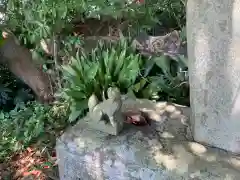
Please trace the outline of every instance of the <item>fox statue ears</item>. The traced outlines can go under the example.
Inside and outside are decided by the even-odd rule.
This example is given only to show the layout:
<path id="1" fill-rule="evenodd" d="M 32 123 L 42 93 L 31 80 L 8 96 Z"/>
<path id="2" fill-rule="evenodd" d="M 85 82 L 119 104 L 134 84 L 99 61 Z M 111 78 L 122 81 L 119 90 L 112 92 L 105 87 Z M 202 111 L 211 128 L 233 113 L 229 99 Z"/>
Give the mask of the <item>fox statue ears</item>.
<path id="1" fill-rule="evenodd" d="M 95 107 L 99 104 L 99 101 L 96 95 L 94 94 L 92 94 L 89 99 L 88 102 L 88 107 L 90 112 L 92 112 Z"/>

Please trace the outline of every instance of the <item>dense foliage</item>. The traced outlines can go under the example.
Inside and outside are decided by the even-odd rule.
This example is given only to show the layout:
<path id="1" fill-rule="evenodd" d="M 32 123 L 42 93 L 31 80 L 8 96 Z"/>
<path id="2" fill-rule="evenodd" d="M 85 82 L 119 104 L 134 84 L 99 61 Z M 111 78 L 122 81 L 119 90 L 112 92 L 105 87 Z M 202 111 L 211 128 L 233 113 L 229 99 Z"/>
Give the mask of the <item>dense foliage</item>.
<path id="1" fill-rule="evenodd" d="M 145 30 L 151 30 L 157 24 L 164 27 L 171 28 L 180 29 L 184 28 L 185 22 L 185 0 L 162 0 L 164 1 L 152 0 L 147 1 L 141 0 L 129 0 L 125 1 L 121 0 L 108 1 L 104 0 L 95 1 L 83 0 L 85 1 L 68 0 L 38 0 L 30 1 L 8 0 L 5 4 L 7 18 L 5 22 L 14 33 L 23 45 L 37 53 L 37 56 L 42 58 L 43 62 L 37 62 L 42 64 L 45 71 L 51 70 L 55 72 L 61 69 L 61 75 L 59 77 L 63 87 L 59 86 L 57 88 L 59 92 L 63 95 L 54 105 L 42 105 L 35 101 L 32 92 L 20 81 L 15 77 L 3 66 L 0 70 L 0 148 L 0 161 L 7 161 L 11 155 L 24 149 L 30 145 L 35 144 L 43 146 L 47 146 L 54 141 L 58 132 L 77 120 L 77 118 L 85 113 L 87 109 L 86 102 L 89 96 L 94 92 L 100 99 L 107 88 L 111 86 L 115 86 L 119 87 L 122 93 L 129 93 L 139 98 L 145 98 L 157 100 L 165 100 L 189 105 L 189 99 L 187 69 L 187 63 L 185 57 L 181 56 L 170 57 L 166 55 L 147 58 L 140 55 L 132 47 L 130 38 L 122 38 L 118 43 L 112 44 L 99 43 L 97 48 L 89 54 L 82 51 L 75 54 L 71 52 L 74 44 L 81 44 L 83 39 L 79 37 L 73 37 L 70 33 L 72 30 L 72 21 L 79 20 L 84 21 L 91 17 L 102 19 L 114 18 L 120 20 L 128 21 L 129 27 L 127 33 L 131 36 L 140 31 Z M 53 57 L 45 56 L 39 47 L 40 40 L 50 38 L 56 39 L 61 36 L 62 43 L 61 50 L 69 58 L 66 64 L 56 62 Z M 183 38 L 185 38 L 183 30 Z"/>
<path id="2" fill-rule="evenodd" d="M 63 1 L 55 0 L 46 0 L 26 1 L 8 0 L 7 9 L 8 20 L 6 21 L 8 25 L 18 36 L 25 43 L 31 43 L 36 45 L 41 39 L 51 37 L 54 33 L 58 33 L 65 29 L 71 28 L 70 22 L 77 19 L 82 20 L 92 17 L 97 18 L 112 17 L 118 19 L 127 19 L 132 26 L 139 30 L 151 28 L 154 23 L 163 23 L 164 25 L 176 27 L 182 27 L 185 22 L 185 0 L 162 0 L 164 1 L 152 0 L 147 1 L 141 0 L 136 0 L 132 1 L 130 0 L 122 1 L 124 0 L 107 1 L 103 0 L 97 1 L 91 1 L 61 0 Z"/>
<path id="3" fill-rule="evenodd" d="M 23 103 L 18 104 L 18 107 L 12 110 L 8 113 L 0 112 L 0 134 L 0 162 L 5 161 L 14 153 L 28 147 L 30 145 L 34 144 L 38 144 L 41 142 L 42 146 L 46 146 L 54 140 L 58 132 L 64 128 L 67 124 L 68 107 L 64 104 L 60 104 L 52 106 L 44 106 L 36 102 L 30 102 L 25 104 Z"/>
<path id="4" fill-rule="evenodd" d="M 72 63 L 69 65 L 64 67 L 65 76 L 68 83 L 65 92 L 67 96 L 71 100 L 72 108 L 72 114 L 70 117 L 71 121 L 80 115 L 87 107 L 87 101 L 90 96 L 94 93 L 101 99 L 104 92 L 111 86 L 116 86 L 120 88 L 121 92 L 126 92 L 135 82 L 139 74 L 141 66 L 142 61 L 140 55 L 134 54 L 132 49 L 124 39 L 115 44 L 109 45 L 105 45 L 101 42 L 99 45 L 92 53 L 79 55 L 72 59 Z"/>
<path id="5" fill-rule="evenodd" d="M 172 101 L 186 104 L 188 99 L 188 86 L 187 77 L 183 69 L 187 70 L 187 63 L 185 58 L 181 56 L 177 56 L 173 59 L 164 55 L 159 57 L 149 58 L 145 58 L 135 52 L 131 45 L 131 41 L 123 38 L 117 43 L 106 45 L 100 42 L 96 49 L 89 54 L 82 54 L 72 58 L 71 64 L 63 67 L 64 71 L 64 76 L 68 83 L 66 84 L 65 93 L 66 97 L 71 101 L 71 112 L 70 121 L 74 121 L 78 117 L 87 109 L 87 100 L 93 93 L 97 95 L 100 100 L 102 98 L 102 94 L 106 91 L 108 87 L 116 86 L 120 89 L 122 93 L 131 93 L 139 98 L 143 98 Z"/>

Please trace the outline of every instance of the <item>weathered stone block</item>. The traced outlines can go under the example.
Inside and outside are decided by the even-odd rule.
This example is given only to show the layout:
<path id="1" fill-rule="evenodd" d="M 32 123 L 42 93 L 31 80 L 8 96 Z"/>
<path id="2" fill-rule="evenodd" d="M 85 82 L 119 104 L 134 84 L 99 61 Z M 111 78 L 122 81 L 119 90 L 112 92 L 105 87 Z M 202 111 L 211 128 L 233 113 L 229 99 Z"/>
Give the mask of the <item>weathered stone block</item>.
<path id="1" fill-rule="evenodd" d="M 199 144 L 187 141 L 186 134 L 188 127 L 188 119 L 184 114 L 190 112 L 188 108 L 171 105 L 167 107 L 167 103 L 161 103 L 155 104 L 147 100 L 128 100 L 124 101 L 123 111 L 136 108 L 145 111 L 153 120 L 151 126 L 138 127 L 130 125 L 126 125 L 121 133 L 117 136 L 110 135 L 102 132 L 87 128 L 79 123 L 65 132 L 58 140 L 56 145 L 60 177 L 61 180 L 170 180 L 189 179 L 204 180 L 208 179 L 215 180 L 222 180 L 227 178 L 240 179 L 240 171 L 236 170 L 240 168 L 240 160 L 233 156 L 228 155 L 223 152 L 219 152 L 207 148 Z"/>
<path id="2" fill-rule="evenodd" d="M 189 66 L 191 103 L 192 113 L 193 136 L 196 141 L 227 150 L 236 153 L 240 153 L 240 77 L 240 53 L 239 49 L 240 45 L 240 1 L 234 0 L 206 0 L 202 1 L 196 0 L 189 0 L 187 8 L 187 31 Z"/>

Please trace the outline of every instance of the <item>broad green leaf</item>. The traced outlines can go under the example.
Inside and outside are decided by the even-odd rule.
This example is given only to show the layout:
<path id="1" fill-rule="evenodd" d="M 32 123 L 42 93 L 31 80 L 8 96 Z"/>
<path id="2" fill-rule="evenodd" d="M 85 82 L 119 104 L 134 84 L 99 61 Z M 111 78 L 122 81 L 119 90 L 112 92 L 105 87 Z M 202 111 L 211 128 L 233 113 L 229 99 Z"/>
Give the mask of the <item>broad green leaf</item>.
<path id="1" fill-rule="evenodd" d="M 75 121 L 82 113 L 82 110 L 78 110 L 74 111 L 71 111 L 70 116 L 69 114 L 69 119 L 68 120 L 70 123 Z"/>
<path id="2" fill-rule="evenodd" d="M 76 76 L 77 75 L 75 70 L 70 66 L 62 66 L 62 68 L 64 72 L 64 73 L 68 74 L 72 76 Z"/>
<path id="3" fill-rule="evenodd" d="M 116 75 L 120 74 L 120 72 L 122 69 L 124 62 L 128 59 L 125 59 L 126 53 L 126 49 L 124 49 L 120 52 L 122 53 L 120 54 L 118 59 L 116 63 L 115 71 L 114 72 L 114 76 L 118 76 Z"/>
<path id="4" fill-rule="evenodd" d="M 148 59 L 146 63 L 145 64 L 144 73 L 144 77 L 147 77 L 151 71 L 154 65 L 155 65 L 155 61 L 151 59 Z"/>
<path id="5" fill-rule="evenodd" d="M 71 113 L 69 117 L 69 122 L 74 122 L 77 118 L 81 116 L 84 110 L 87 109 L 87 100 L 85 100 L 81 101 L 73 102 L 70 108 L 71 109 Z"/>
<path id="6" fill-rule="evenodd" d="M 140 90 L 146 85 L 147 81 L 145 78 L 142 78 L 139 83 L 138 83 L 134 85 L 134 89 L 136 92 L 140 92 L 138 91 Z"/>
<path id="7" fill-rule="evenodd" d="M 86 75 L 85 76 L 87 80 L 93 80 L 95 77 L 97 73 L 99 67 L 98 63 L 93 63 L 88 67 L 90 68 L 86 69 Z"/>
<path id="8" fill-rule="evenodd" d="M 188 59 L 183 56 L 184 55 L 180 55 L 178 56 L 179 58 L 178 59 L 180 64 L 184 67 L 188 67 Z"/>
<path id="9" fill-rule="evenodd" d="M 107 73 L 110 75 L 112 75 L 114 71 L 114 70 L 115 66 L 114 68 L 115 63 L 113 63 L 117 61 L 115 54 L 116 56 L 116 52 L 115 49 L 111 49 L 110 54 L 109 52 L 109 57 L 105 60 L 105 64 L 107 68 Z"/>
<path id="10" fill-rule="evenodd" d="M 161 68 L 164 74 L 170 74 L 170 60 L 167 56 L 163 55 L 159 57 L 155 57 L 154 56 L 153 61 L 155 61 L 156 65 Z"/>
<path id="11" fill-rule="evenodd" d="M 65 90 L 66 94 L 70 96 L 76 100 L 82 100 L 86 98 L 86 94 L 81 91 L 80 91 L 73 89 L 69 90 L 71 89 L 67 90 Z"/>

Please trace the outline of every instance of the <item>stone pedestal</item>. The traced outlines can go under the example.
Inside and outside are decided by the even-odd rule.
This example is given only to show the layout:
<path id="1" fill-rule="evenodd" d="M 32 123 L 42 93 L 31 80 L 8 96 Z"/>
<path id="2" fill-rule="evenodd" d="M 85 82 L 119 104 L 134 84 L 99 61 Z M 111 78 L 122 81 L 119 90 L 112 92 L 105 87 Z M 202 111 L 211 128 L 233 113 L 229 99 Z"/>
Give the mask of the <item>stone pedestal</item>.
<path id="1" fill-rule="evenodd" d="M 109 135 L 99 131 L 88 129 L 82 125 L 81 121 L 73 127 L 68 130 L 58 139 L 56 147 L 59 167 L 60 180 L 170 180 L 188 180 L 192 179 L 201 180 L 212 179 L 210 180 L 240 179 L 240 160 L 233 156 L 212 149 L 208 149 L 201 145 L 196 143 L 187 141 L 186 134 L 188 127 L 186 113 L 190 109 L 186 108 L 173 106 L 166 106 L 166 103 L 153 104 L 148 101 L 128 101 L 123 107 L 123 112 L 125 107 L 135 108 L 139 108 L 143 110 L 148 114 L 149 118 L 153 119 L 151 126 L 138 127 L 130 125 L 126 125 L 123 131 L 117 136 Z"/>
<path id="2" fill-rule="evenodd" d="M 189 64 L 190 86 L 192 117 L 193 135 L 195 140 L 199 142 L 204 143 L 236 153 L 240 153 L 240 17 L 240 1 L 236 0 L 189 0 L 187 6 L 187 29 L 188 51 Z"/>

